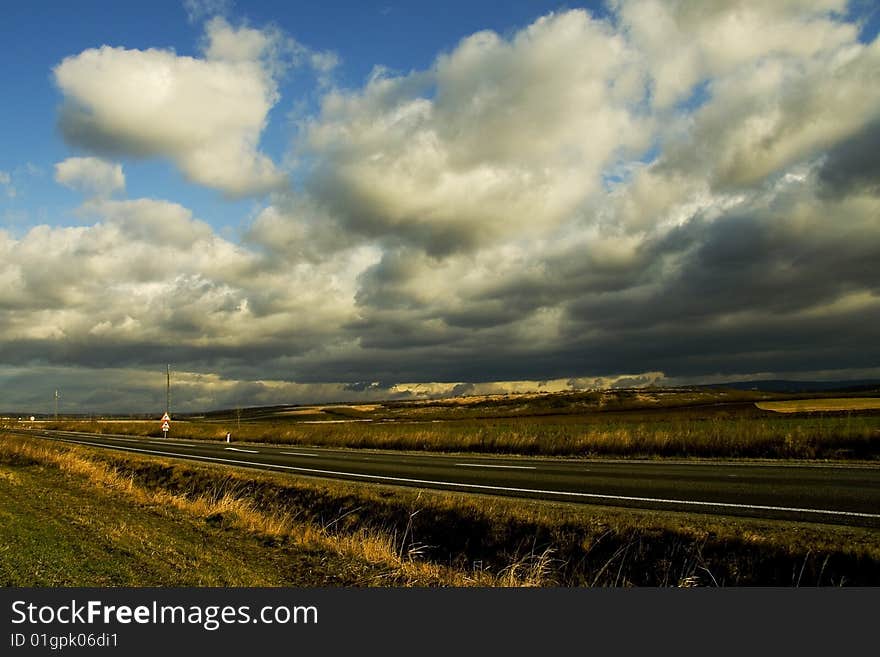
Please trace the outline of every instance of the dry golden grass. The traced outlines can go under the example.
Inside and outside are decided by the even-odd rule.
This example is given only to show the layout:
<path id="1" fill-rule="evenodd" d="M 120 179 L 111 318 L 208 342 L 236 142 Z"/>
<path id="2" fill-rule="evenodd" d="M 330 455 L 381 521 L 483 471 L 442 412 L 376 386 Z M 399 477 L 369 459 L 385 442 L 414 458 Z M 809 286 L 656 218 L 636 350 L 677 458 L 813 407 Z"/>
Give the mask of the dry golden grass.
<path id="1" fill-rule="evenodd" d="M 219 488 L 216 492 L 193 495 L 143 487 L 131 476 L 125 476 L 105 462 L 88 458 L 80 449 L 38 444 L 28 439 L 6 440 L 0 442 L 0 453 L 6 461 L 14 463 L 36 463 L 53 466 L 64 472 L 86 479 L 92 484 L 125 496 L 137 505 L 176 510 L 190 516 L 209 521 L 220 521 L 226 527 L 265 538 L 292 542 L 306 550 L 327 552 L 381 566 L 383 571 L 374 584 L 382 586 L 384 579 L 408 586 L 516 586 L 521 584 L 517 572 L 498 577 L 484 572 L 467 573 L 446 566 L 418 560 L 416 550 L 398 546 L 393 537 L 376 530 L 363 529 L 353 533 L 334 532 L 333 527 L 298 520 L 283 512 L 260 509 L 244 488 L 235 486 Z M 531 585 L 535 574 L 529 573 L 521 585 Z M 14 472 L 10 480 L 14 482 Z"/>
<path id="2" fill-rule="evenodd" d="M 755 402 L 759 409 L 783 413 L 852 411 L 865 410 L 880 410 L 880 398 L 832 398 L 830 399 L 810 399 L 778 401 Z"/>
<path id="3" fill-rule="evenodd" d="M 707 417 L 626 415 L 627 419 L 592 416 L 556 418 L 510 418 L 437 422 L 393 422 L 341 421 L 331 424 L 313 424 L 291 421 L 251 421 L 237 427 L 231 423 L 192 421 L 174 421 L 169 438 L 225 441 L 226 431 L 231 429 L 233 442 L 257 442 L 305 446 L 562 456 L 669 457 L 821 459 L 875 459 L 880 457 L 880 417 L 847 415 L 825 416 L 796 416 L 780 413 L 751 417 Z M 157 422 L 139 422 L 64 421 L 42 423 L 42 428 L 94 432 L 162 436 Z M 750 406 L 755 415 L 763 412 Z"/>
<path id="4" fill-rule="evenodd" d="M 11 485 L 20 485 L 20 478 L 18 474 L 11 470 L 8 470 L 4 468 L 0 468 L 0 480 L 7 483 Z"/>

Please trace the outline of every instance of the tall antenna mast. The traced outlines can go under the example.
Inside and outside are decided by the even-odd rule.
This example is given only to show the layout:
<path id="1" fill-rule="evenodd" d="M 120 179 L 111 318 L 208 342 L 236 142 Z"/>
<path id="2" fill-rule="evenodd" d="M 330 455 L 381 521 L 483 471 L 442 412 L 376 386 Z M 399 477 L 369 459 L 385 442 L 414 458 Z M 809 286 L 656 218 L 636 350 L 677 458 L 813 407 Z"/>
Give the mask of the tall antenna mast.
<path id="1" fill-rule="evenodd" d="M 170 363 L 166 367 L 166 413 L 170 415 Z"/>

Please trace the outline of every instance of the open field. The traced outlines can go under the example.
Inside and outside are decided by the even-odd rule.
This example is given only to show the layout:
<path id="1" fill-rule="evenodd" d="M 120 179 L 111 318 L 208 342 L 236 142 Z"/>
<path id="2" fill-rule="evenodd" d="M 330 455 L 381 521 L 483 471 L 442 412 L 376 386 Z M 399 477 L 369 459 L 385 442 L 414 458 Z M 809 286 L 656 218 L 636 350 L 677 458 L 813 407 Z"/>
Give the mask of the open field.
<path id="1" fill-rule="evenodd" d="M 816 412 L 852 411 L 873 410 L 880 410 L 880 398 L 833 398 L 829 399 L 811 399 L 780 401 L 757 402 L 756 406 L 761 409 L 783 413 Z"/>
<path id="2" fill-rule="evenodd" d="M 223 441 L 230 430 L 234 441 L 289 445 L 552 456 L 667 457 L 806 459 L 850 459 L 873 460 L 880 458 L 880 412 L 869 415 L 780 414 L 748 405 L 744 407 L 652 413 L 639 412 L 421 422 L 344 422 L 309 424 L 288 420 L 255 420 L 236 426 L 235 422 L 173 421 L 169 438 Z M 109 434 L 163 436 L 158 422 L 59 421 L 8 425 Z"/>
<path id="3" fill-rule="evenodd" d="M 46 585 L 254 584 L 259 585 L 468 585 L 657 586 L 730 585 L 827 586 L 880 584 L 880 538 L 875 530 L 812 524 L 697 516 L 689 514 L 572 506 L 322 481 L 130 455 L 120 455 L 4 434 L 0 436 L 0 535 L 0 578 L 5 584 Z"/>

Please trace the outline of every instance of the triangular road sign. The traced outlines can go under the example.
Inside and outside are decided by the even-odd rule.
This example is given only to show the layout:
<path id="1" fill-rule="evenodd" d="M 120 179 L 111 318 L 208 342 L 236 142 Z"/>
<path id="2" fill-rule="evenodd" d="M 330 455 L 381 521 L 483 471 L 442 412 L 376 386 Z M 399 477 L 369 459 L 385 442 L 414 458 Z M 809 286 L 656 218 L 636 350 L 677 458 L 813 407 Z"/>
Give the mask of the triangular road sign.
<path id="1" fill-rule="evenodd" d="M 163 422 L 170 422 L 171 419 L 168 413 L 166 411 L 163 416 L 161 420 Z"/>

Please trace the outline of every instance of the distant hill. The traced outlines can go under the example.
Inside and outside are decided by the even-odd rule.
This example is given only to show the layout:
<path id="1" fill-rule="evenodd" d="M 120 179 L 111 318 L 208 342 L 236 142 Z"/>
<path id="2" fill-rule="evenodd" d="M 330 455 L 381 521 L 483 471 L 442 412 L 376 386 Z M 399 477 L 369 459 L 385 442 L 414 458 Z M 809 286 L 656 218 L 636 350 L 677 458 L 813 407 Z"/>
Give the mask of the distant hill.
<path id="1" fill-rule="evenodd" d="M 795 393 L 800 392 L 845 392 L 880 391 L 880 380 L 817 381 L 765 380 L 755 380 L 714 384 L 707 384 L 695 387 L 716 389 L 723 388 L 741 390 L 750 390 L 766 392 Z"/>

